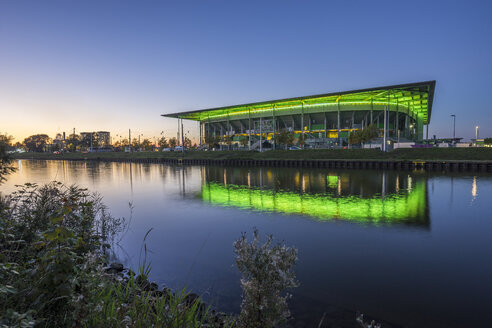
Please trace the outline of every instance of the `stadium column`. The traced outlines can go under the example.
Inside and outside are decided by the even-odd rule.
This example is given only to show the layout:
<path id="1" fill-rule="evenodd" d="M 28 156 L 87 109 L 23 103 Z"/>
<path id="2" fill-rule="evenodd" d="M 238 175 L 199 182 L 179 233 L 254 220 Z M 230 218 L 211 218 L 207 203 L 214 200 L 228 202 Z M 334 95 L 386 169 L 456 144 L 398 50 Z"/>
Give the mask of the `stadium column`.
<path id="1" fill-rule="evenodd" d="M 423 139 L 423 119 L 422 114 L 418 113 L 416 118 L 417 130 L 417 137 L 419 141 L 422 141 Z"/>
<path id="2" fill-rule="evenodd" d="M 273 150 L 275 150 L 276 146 L 276 137 L 275 139 L 276 128 L 275 111 L 275 105 L 273 105 L 272 114 L 273 132 L 272 139 L 273 137 Z"/>
<path id="3" fill-rule="evenodd" d="M 312 119 L 310 115 L 308 114 L 308 138 L 312 137 L 311 136 L 311 121 Z"/>
<path id="4" fill-rule="evenodd" d="M 260 117 L 260 128 L 259 126 L 260 132 L 259 130 L 260 134 L 260 152 L 262 152 L 262 142 L 263 144 L 262 135 L 262 117 Z"/>
<path id="5" fill-rule="evenodd" d="M 301 101 L 301 134 L 303 141 L 304 139 L 304 103 L 305 102 Z"/>
<path id="6" fill-rule="evenodd" d="M 324 136 L 325 134 L 324 138 L 326 139 L 328 137 L 327 132 L 327 121 L 326 112 L 324 112 L 324 133 L 325 131 Z"/>
<path id="7" fill-rule="evenodd" d="M 223 148 L 222 145 L 224 133 L 223 135 L 223 127 L 221 123 L 220 125 L 220 150 L 224 149 Z"/>
<path id="8" fill-rule="evenodd" d="M 207 137 L 210 137 L 210 119 L 211 118 L 207 117 L 208 118 L 208 122 L 205 127 L 205 141 L 206 143 Z"/>
<path id="9" fill-rule="evenodd" d="M 373 99 L 371 99 L 371 103 L 370 118 L 371 124 L 373 124 Z"/>
<path id="10" fill-rule="evenodd" d="M 244 132 L 243 125 L 240 119 L 238 119 L 237 122 L 239 124 L 240 128 L 240 134 L 243 134 Z"/>
<path id="11" fill-rule="evenodd" d="M 385 123 L 386 129 L 386 143 L 389 139 L 390 133 L 389 135 L 390 127 L 390 115 L 391 113 L 390 108 L 391 94 L 391 90 L 388 90 L 388 98 L 387 111 L 387 115 Z M 384 149 L 387 149 L 387 144 L 385 146 L 386 148 Z"/>
<path id="12" fill-rule="evenodd" d="M 409 132 L 408 115 L 405 115 L 404 130 L 404 134 L 405 138 L 408 138 Z"/>
<path id="13" fill-rule="evenodd" d="M 337 134 L 339 146 L 341 145 L 340 127 L 340 101 L 341 95 L 340 95 L 337 100 Z"/>
<path id="14" fill-rule="evenodd" d="M 409 123 L 410 125 L 410 103 L 408 100 L 407 105 L 407 115 L 405 117 L 405 134 L 406 138 L 409 138 L 410 134 Z"/>
<path id="15" fill-rule="evenodd" d="M 231 144 L 227 147 L 229 147 L 229 150 L 231 150 L 233 136 L 232 123 L 231 125 L 230 120 L 228 120 L 229 128 L 229 138 L 231 139 L 227 141 Z M 229 114 L 228 117 L 229 119 Z"/>
<path id="16" fill-rule="evenodd" d="M 251 150 L 251 114 L 250 109 L 249 107 L 248 112 L 249 129 L 248 132 L 248 149 Z"/>
<path id="17" fill-rule="evenodd" d="M 399 126 L 399 104 L 398 99 L 397 97 L 396 114 L 394 126 L 394 135 L 397 136 L 398 136 Z"/>
<path id="18" fill-rule="evenodd" d="M 201 129 L 202 135 L 202 145 L 206 144 L 205 143 L 206 127 L 206 122 L 200 122 L 202 125 L 202 131 Z"/>

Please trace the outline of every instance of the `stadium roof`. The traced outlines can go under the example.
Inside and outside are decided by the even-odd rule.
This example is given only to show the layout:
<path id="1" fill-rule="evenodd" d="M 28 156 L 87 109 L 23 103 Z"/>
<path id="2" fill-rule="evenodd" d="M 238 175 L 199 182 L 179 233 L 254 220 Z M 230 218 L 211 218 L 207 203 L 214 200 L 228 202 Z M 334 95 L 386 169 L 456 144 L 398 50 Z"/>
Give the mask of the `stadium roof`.
<path id="1" fill-rule="evenodd" d="M 209 119 L 227 118 L 231 116 L 252 113 L 250 114 L 261 112 L 266 114 L 270 113 L 274 110 L 277 112 L 287 109 L 293 109 L 312 106 L 349 105 L 368 105 L 372 104 L 385 105 L 389 103 L 391 107 L 398 105 L 408 109 L 417 115 L 422 116 L 424 124 L 428 124 L 430 120 L 436 80 L 429 81 L 372 88 L 315 95 L 258 102 L 245 104 L 221 107 L 167 114 L 161 115 L 165 117 L 179 118 L 198 121 L 205 121 Z"/>

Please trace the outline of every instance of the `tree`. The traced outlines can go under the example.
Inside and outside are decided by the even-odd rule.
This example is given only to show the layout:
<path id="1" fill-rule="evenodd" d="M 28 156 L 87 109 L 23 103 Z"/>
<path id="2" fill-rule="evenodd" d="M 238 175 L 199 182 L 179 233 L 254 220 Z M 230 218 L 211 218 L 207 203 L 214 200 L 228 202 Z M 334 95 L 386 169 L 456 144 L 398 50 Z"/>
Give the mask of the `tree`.
<path id="1" fill-rule="evenodd" d="M 12 165 L 12 161 L 7 152 L 8 148 L 12 145 L 11 144 L 13 137 L 6 134 L 2 135 L 1 133 L 0 135 L 0 184 L 6 179 L 5 176 L 15 171 L 15 169 Z"/>
<path id="2" fill-rule="evenodd" d="M 360 131 L 352 131 L 349 135 L 348 142 L 350 145 L 359 144 L 361 143 L 361 135 Z"/>
<path id="3" fill-rule="evenodd" d="M 288 293 L 282 296 L 285 289 L 297 287 L 298 283 L 295 278 L 295 273 L 291 270 L 297 259 L 297 250 L 280 244 L 271 247 L 273 237 L 270 235 L 265 243 L 261 245 L 258 230 L 254 228 L 254 239 L 250 244 L 247 240 L 245 233 L 234 244 L 237 268 L 242 272 L 241 285 L 243 292 L 243 297 L 239 319 L 238 326 L 246 328 L 271 328 L 276 327 L 287 321 L 290 315 L 286 301 L 291 297 Z"/>
<path id="4" fill-rule="evenodd" d="M 275 137 L 275 142 L 279 144 L 280 145 L 285 145 L 285 147 L 287 147 L 288 137 L 288 131 L 285 129 L 281 129 L 277 135 Z"/>
<path id="5" fill-rule="evenodd" d="M 132 143 L 132 145 L 131 145 L 134 151 L 135 150 L 139 149 L 141 148 L 141 144 L 137 138 L 133 138 Z"/>
<path id="6" fill-rule="evenodd" d="M 171 148 L 175 148 L 177 145 L 177 138 L 175 137 L 173 137 L 169 139 L 169 145 Z"/>
<path id="7" fill-rule="evenodd" d="M 484 144 L 491 145 L 492 143 L 492 138 L 484 138 Z"/>
<path id="8" fill-rule="evenodd" d="M 166 138 L 166 136 L 165 138 L 164 136 L 159 139 L 158 144 L 161 150 L 164 148 L 168 148 L 169 146 L 169 144 Z"/>
<path id="9" fill-rule="evenodd" d="M 0 145 L 2 145 L 6 151 L 13 147 L 12 143 L 13 139 L 13 136 L 6 134 L 0 134 Z"/>
<path id="10" fill-rule="evenodd" d="M 66 140 L 67 149 L 72 152 L 76 151 L 77 147 L 79 147 L 81 142 L 81 140 L 80 136 L 75 134 L 70 134 Z"/>
<path id="11" fill-rule="evenodd" d="M 153 149 L 153 145 L 151 141 L 149 139 L 145 138 L 144 137 L 143 141 L 142 141 L 140 146 L 142 147 L 144 151 L 151 151 Z"/>
<path id="12" fill-rule="evenodd" d="M 305 144 L 305 139 L 304 134 L 301 133 L 299 136 L 298 140 L 298 144 L 303 148 Z"/>
<path id="13" fill-rule="evenodd" d="M 192 145 L 192 143 L 190 139 L 186 136 L 184 138 L 184 144 L 185 148 L 190 149 Z"/>
<path id="14" fill-rule="evenodd" d="M 208 148 L 214 148 L 217 143 L 219 142 L 219 138 L 215 136 L 209 135 L 208 134 L 205 138 L 205 143 L 207 144 Z"/>
<path id="15" fill-rule="evenodd" d="M 24 148 L 22 144 L 23 143 L 21 143 L 17 141 L 13 146 L 14 150 L 18 149 L 22 149 Z"/>
<path id="16" fill-rule="evenodd" d="M 362 131 L 361 140 L 362 143 L 366 143 L 371 140 L 380 136 L 380 132 L 379 128 L 378 128 L 372 124 L 371 124 L 365 128 L 360 131 Z"/>
<path id="17" fill-rule="evenodd" d="M 288 146 L 290 146 L 294 145 L 295 141 L 295 135 L 293 131 L 290 131 L 288 135 Z"/>
<path id="18" fill-rule="evenodd" d="M 33 152 L 41 152 L 45 151 L 46 146 L 51 143 L 51 139 L 48 135 L 44 134 L 36 134 L 38 135 L 33 135 L 28 137 L 24 139 L 23 143 L 27 150 Z"/>
<path id="19" fill-rule="evenodd" d="M 246 147 L 248 145 L 249 141 L 249 136 L 247 137 L 239 139 L 241 140 L 239 141 L 242 147 Z"/>
<path id="20" fill-rule="evenodd" d="M 61 147 L 59 143 L 54 143 L 53 145 L 52 143 L 51 151 L 60 151 L 61 149 Z"/>
<path id="21" fill-rule="evenodd" d="M 122 149 L 123 151 L 125 147 L 128 147 L 128 139 L 124 139 L 114 142 L 113 147 L 116 148 L 121 151 Z"/>
<path id="22" fill-rule="evenodd" d="M 373 139 L 378 137 L 379 135 L 379 129 L 372 124 L 367 127 L 352 133 L 349 136 L 349 141 L 348 139 L 349 144 L 353 145 L 354 144 L 364 144 Z"/>
<path id="23" fill-rule="evenodd" d="M 294 133 L 286 129 L 281 129 L 279 133 L 276 137 L 276 140 L 279 144 L 284 145 L 285 145 L 285 148 L 294 144 L 295 140 L 295 136 Z"/>

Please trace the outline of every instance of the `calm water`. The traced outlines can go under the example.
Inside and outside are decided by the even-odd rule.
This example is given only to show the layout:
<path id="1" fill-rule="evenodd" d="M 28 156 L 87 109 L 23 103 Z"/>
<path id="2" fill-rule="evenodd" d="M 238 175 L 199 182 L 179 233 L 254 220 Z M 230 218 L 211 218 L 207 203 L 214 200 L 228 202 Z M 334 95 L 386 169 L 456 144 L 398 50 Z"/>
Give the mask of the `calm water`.
<path id="1" fill-rule="evenodd" d="M 489 326 L 492 318 L 492 176 L 467 174 L 439 175 L 420 172 L 369 171 L 312 169 L 233 168 L 189 166 L 169 166 L 157 164 L 95 163 L 51 161 L 18 161 L 19 170 L 0 189 L 5 193 L 12 191 L 15 185 L 30 182 L 43 183 L 56 180 L 69 184 L 75 183 L 100 193 L 114 216 L 130 218 L 129 202 L 134 205 L 129 230 L 115 250 L 119 259 L 127 265 L 137 268 L 144 234 L 153 227 L 146 241 L 152 263 L 152 279 L 172 287 L 188 286 L 223 311 L 238 311 L 240 302 L 239 274 L 234 265 L 233 243 L 243 231 L 251 232 L 254 226 L 263 234 L 273 234 L 276 239 L 299 249 L 299 260 L 295 269 L 301 286 L 293 291 L 292 310 L 300 325 L 316 326 L 325 311 L 329 313 L 335 308 L 357 310 L 405 327 L 464 327 Z"/>

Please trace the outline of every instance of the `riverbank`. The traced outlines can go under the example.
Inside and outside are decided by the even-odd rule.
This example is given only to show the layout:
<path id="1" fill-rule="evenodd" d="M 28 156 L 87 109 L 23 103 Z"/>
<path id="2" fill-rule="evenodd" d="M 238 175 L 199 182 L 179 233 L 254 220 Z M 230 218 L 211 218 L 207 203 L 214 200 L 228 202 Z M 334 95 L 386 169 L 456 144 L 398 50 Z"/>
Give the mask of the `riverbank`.
<path id="1" fill-rule="evenodd" d="M 121 152 L 71 153 L 56 154 L 50 153 L 22 153 L 11 155 L 15 159 L 69 160 L 113 160 L 150 159 L 192 159 L 215 160 L 235 159 L 248 160 L 298 160 L 302 159 L 309 160 L 374 160 L 395 161 L 399 160 L 416 161 L 475 161 L 492 162 L 492 148 L 419 148 L 415 149 L 399 149 L 388 152 L 384 152 L 373 149 L 336 149 L 278 150 L 261 152 L 251 151 L 189 151 L 184 153 L 180 152 L 139 152 L 127 153 Z"/>
<path id="2" fill-rule="evenodd" d="M 331 150 L 302 150 L 290 151 L 280 150 L 263 152 L 237 151 L 190 151 L 185 153 L 173 152 L 97 153 L 68 153 L 62 154 L 40 153 L 30 153 L 16 154 L 14 158 L 18 159 L 51 160 L 71 160 L 152 163 L 196 165 L 248 166 L 326 168 L 341 169 L 374 169 L 397 170 L 409 170 L 420 169 L 430 171 L 455 171 L 492 172 L 492 148 L 464 148 L 438 149 L 401 149 L 385 153 L 375 149 Z"/>

